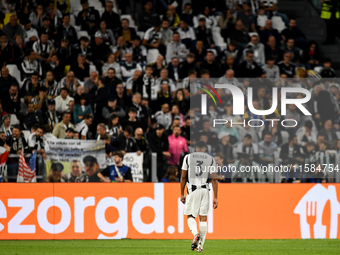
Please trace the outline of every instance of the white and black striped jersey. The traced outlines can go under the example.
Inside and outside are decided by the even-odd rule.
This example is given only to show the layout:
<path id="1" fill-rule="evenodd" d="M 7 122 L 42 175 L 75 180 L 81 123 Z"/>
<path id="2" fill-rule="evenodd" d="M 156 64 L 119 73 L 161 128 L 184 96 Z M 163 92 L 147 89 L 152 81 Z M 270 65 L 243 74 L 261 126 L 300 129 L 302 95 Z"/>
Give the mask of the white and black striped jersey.
<path id="1" fill-rule="evenodd" d="M 162 35 L 160 31 L 161 30 L 157 31 L 155 30 L 153 26 L 152 28 L 150 28 L 145 32 L 144 39 L 146 39 L 149 44 L 157 43 L 158 39 L 161 39 Z"/>
<path id="2" fill-rule="evenodd" d="M 31 63 L 27 57 L 26 59 L 24 59 L 21 65 L 23 71 L 26 76 L 27 77 L 34 73 L 38 73 L 39 77 L 41 77 L 43 73 L 42 72 L 42 68 L 40 63 L 36 60 L 35 60 L 32 62 Z"/>
<path id="3" fill-rule="evenodd" d="M 40 56 L 45 57 L 49 55 L 51 51 L 54 51 L 54 46 L 52 42 L 48 40 L 46 44 L 42 44 L 40 40 L 37 41 L 33 43 L 32 49 L 40 55 Z"/>

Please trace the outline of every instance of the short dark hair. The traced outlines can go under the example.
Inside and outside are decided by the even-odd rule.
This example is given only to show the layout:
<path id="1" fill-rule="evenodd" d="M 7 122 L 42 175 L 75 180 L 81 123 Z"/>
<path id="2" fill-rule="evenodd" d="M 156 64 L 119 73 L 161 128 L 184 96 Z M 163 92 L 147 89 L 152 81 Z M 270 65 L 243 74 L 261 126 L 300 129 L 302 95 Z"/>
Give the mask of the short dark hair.
<path id="1" fill-rule="evenodd" d="M 267 57 L 267 61 L 275 61 L 275 60 L 272 56 L 268 56 L 270 57 Z"/>
<path id="2" fill-rule="evenodd" d="M 146 65 L 145 67 L 145 71 L 148 67 L 149 68 L 153 69 L 154 68 L 150 65 Z"/>
<path id="3" fill-rule="evenodd" d="M 245 138 L 252 139 L 252 136 L 249 134 L 247 134 L 243 137 Z"/>
<path id="4" fill-rule="evenodd" d="M 45 128 L 43 126 L 39 126 L 35 129 L 40 129 L 44 132 L 45 132 Z"/>
<path id="5" fill-rule="evenodd" d="M 20 125 L 15 125 L 14 127 L 13 125 L 13 130 L 14 128 L 20 130 L 18 131 L 22 131 L 22 127 L 21 129 Z"/>
<path id="6" fill-rule="evenodd" d="M 330 58 L 325 58 L 323 62 L 324 63 L 331 63 L 332 62 Z"/>
<path id="7" fill-rule="evenodd" d="M 133 128 L 131 126 L 127 126 L 124 131 L 125 132 L 126 132 L 130 135 L 134 134 L 133 133 Z"/>
<path id="8" fill-rule="evenodd" d="M 71 113 L 69 112 L 65 112 L 62 114 L 62 118 L 63 117 L 67 114 L 71 115 Z"/>
<path id="9" fill-rule="evenodd" d="M 265 132 L 263 136 L 263 137 L 267 135 L 271 135 L 269 136 L 273 137 L 272 133 L 268 132 Z"/>
<path id="10" fill-rule="evenodd" d="M 90 119 L 91 118 L 92 119 L 93 118 L 92 115 L 89 114 L 85 114 L 83 118 L 86 119 Z"/>
<path id="11" fill-rule="evenodd" d="M 121 22 L 125 20 L 126 21 L 129 23 L 130 23 L 129 20 L 130 19 L 124 18 L 121 20 Z"/>
<path id="12" fill-rule="evenodd" d="M 131 112 L 137 113 L 137 109 L 134 107 L 130 107 L 128 111 L 128 113 Z"/>
<path id="13" fill-rule="evenodd" d="M 254 51 L 250 49 L 251 50 L 247 50 L 246 52 L 246 56 L 248 56 L 250 54 L 254 54 Z"/>
<path id="14" fill-rule="evenodd" d="M 86 36 L 81 36 L 79 40 L 80 41 L 82 41 L 89 42 L 89 38 Z"/>
<path id="15" fill-rule="evenodd" d="M 205 74 L 211 75 L 210 74 L 210 72 L 206 69 L 202 69 L 200 72 L 200 74 L 201 76 Z"/>
<path id="16" fill-rule="evenodd" d="M 69 93 L 69 89 L 67 87 L 63 87 L 62 89 L 61 87 L 61 92 L 63 90 L 67 92 L 68 93 Z"/>
<path id="17" fill-rule="evenodd" d="M 298 136 L 295 135 L 290 135 L 289 138 L 289 142 L 290 142 L 296 137 Z"/>
<path id="18" fill-rule="evenodd" d="M 113 156 L 117 156 L 123 159 L 124 155 L 121 151 L 115 151 L 113 154 Z"/>

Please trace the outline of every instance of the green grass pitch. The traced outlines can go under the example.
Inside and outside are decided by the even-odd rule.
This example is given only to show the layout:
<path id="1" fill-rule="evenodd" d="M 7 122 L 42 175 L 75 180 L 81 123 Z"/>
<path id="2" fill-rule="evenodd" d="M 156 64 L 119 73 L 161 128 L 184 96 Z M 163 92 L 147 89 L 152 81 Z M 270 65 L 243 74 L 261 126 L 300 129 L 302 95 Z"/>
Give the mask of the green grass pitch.
<path id="1" fill-rule="evenodd" d="M 85 254 L 93 255 L 100 254 L 156 254 L 160 255 L 169 254 L 196 254 L 196 251 L 190 251 L 191 240 L 134 240 L 126 239 L 124 240 L 79 240 L 45 241 L 34 241 L 30 240 L 24 241 L 0 241 L 0 255 L 6 255 L 8 254 L 13 255 L 34 255 Z M 207 240 L 204 249 L 204 254 L 285 254 L 297 254 L 301 255 L 306 254 L 340 254 L 340 239 L 335 239 L 331 240 L 327 239 L 318 239 L 316 240 Z"/>

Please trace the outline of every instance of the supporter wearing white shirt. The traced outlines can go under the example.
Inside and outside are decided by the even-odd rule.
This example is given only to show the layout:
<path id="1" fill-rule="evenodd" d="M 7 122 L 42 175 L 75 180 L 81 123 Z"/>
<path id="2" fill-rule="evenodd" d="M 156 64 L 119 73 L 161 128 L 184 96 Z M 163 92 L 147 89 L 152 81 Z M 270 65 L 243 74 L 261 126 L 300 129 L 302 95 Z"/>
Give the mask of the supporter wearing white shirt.
<path id="1" fill-rule="evenodd" d="M 186 47 L 183 43 L 180 42 L 180 37 L 179 33 L 175 32 L 172 37 L 172 41 L 167 45 L 166 55 L 166 59 L 167 63 L 170 63 L 173 57 L 178 57 L 178 58 L 181 63 L 185 60 L 188 53 L 188 51 Z"/>
<path id="2" fill-rule="evenodd" d="M 70 101 L 74 101 L 74 99 L 68 95 L 69 91 L 67 88 L 62 88 L 59 96 L 55 98 L 56 106 L 55 110 L 61 113 L 68 112 L 69 110 L 69 103 Z"/>
<path id="3" fill-rule="evenodd" d="M 181 40 L 181 41 L 187 48 L 191 48 L 195 46 L 194 45 L 196 40 L 196 35 L 194 29 L 188 25 L 187 21 L 183 20 L 181 20 L 180 24 L 180 28 L 176 31 L 179 33 Z"/>
<path id="4" fill-rule="evenodd" d="M 157 123 L 162 125 L 164 126 L 166 130 L 170 127 L 172 122 L 172 118 L 170 112 L 169 105 L 167 104 L 163 104 L 160 111 L 156 112 L 154 116 L 157 121 Z"/>
<path id="5" fill-rule="evenodd" d="M 37 30 L 33 28 L 30 21 L 28 20 L 26 24 L 25 23 L 23 27 L 24 33 L 24 38 L 23 38 L 26 45 L 29 41 L 37 41 L 39 38 Z"/>

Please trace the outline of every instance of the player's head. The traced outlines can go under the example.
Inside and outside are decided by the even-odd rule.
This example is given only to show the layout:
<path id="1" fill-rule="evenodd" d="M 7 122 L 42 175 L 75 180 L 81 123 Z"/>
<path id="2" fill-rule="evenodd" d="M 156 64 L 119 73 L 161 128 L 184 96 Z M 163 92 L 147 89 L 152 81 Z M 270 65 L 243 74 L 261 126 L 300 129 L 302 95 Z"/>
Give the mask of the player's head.
<path id="1" fill-rule="evenodd" d="M 207 146 L 205 142 L 203 141 L 199 141 L 196 143 L 195 150 L 197 152 L 205 152 L 207 150 Z"/>

